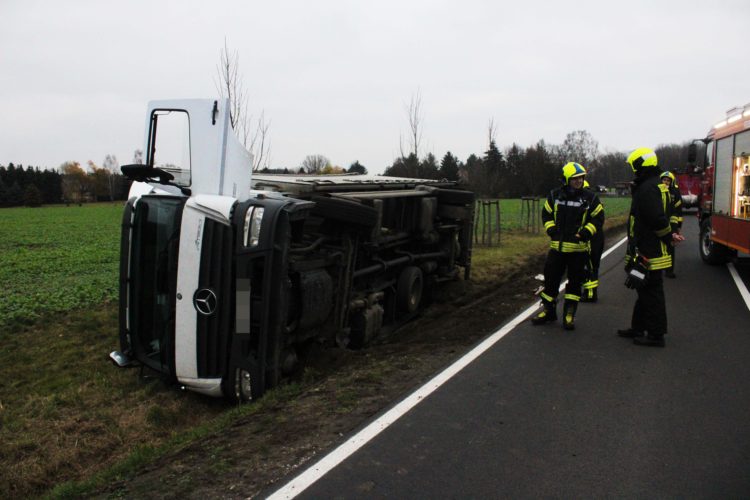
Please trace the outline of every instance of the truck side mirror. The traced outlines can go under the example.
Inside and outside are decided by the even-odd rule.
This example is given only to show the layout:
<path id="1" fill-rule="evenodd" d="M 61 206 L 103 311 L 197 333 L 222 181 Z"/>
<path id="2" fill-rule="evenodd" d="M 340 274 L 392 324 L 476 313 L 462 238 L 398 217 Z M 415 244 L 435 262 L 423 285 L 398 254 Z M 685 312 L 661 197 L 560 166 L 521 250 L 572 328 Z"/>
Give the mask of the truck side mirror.
<path id="1" fill-rule="evenodd" d="M 693 142 L 689 144 L 688 149 L 688 156 L 687 160 L 689 164 L 694 166 L 697 158 L 697 145 Z"/>

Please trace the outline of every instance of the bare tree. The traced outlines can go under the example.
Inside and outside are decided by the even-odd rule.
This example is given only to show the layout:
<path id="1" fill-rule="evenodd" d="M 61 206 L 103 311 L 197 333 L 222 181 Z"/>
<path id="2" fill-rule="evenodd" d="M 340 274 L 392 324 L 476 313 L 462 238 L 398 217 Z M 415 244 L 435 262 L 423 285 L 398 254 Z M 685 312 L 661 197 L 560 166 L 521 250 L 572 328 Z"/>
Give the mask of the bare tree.
<path id="1" fill-rule="evenodd" d="M 218 79 L 214 82 L 221 97 L 229 99 L 230 115 L 230 122 L 243 144 L 253 154 L 253 163 L 252 167 L 254 171 L 268 167 L 270 160 L 270 143 L 268 135 L 270 124 L 265 118 L 264 111 L 262 111 L 256 126 L 252 125 L 252 117 L 248 112 L 248 97 L 245 91 L 243 78 L 239 69 L 239 55 L 237 51 L 230 52 L 225 39 L 224 46 L 220 54 L 220 62 L 217 68 Z"/>
<path id="2" fill-rule="evenodd" d="M 260 114 L 254 134 L 252 134 L 249 149 L 253 154 L 253 170 L 256 171 L 264 168 L 268 168 L 270 163 L 270 143 L 268 133 L 270 122 L 265 121 L 265 114 L 263 109 Z"/>
<path id="3" fill-rule="evenodd" d="M 495 143 L 496 144 L 497 143 L 496 138 L 497 131 L 497 127 L 494 121 L 494 118 L 490 118 L 489 122 L 488 123 L 488 148 L 489 148 L 491 144 Z"/>
<path id="4" fill-rule="evenodd" d="M 324 168 L 330 164 L 330 161 L 325 156 L 318 154 L 314 155 L 308 155 L 303 161 L 301 167 L 303 169 L 308 173 L 313 174 L 317 174 L 321 172 Z"/>
<path id="5" fill-rule="evenodd" d="M 103 168 L 107 173 L 107 183 L 110 200 L 111 202 L 115 199 L 117 179 L 117 175 L 119 172 L 119 164 L 117 160 L 115 155 L 111 155 L 107 154 L 103 163 Z"/>
<path id="6" fill-rule="evenodd" d="M 139 164 L 137 165 L 143 164 L 143 151 L 140 149 L 136 149 L 133 155 L 132 164 Z"/>
<path id="7" fill-rule="evenodd" d="M 560 152 L 563 157 L 561 161 L 566 162 L 574 161 L 581 164 L 585 167 L 594 166 L 595 161 L 599 155 L 598 143 L 590 133 L 584 130 L 580 130 L 568 133 L 563 143 L 560 148 Z"/>
<path id="8" fill-rule="evenodd" d="M 409 142 L 409 154 L 414 154 L 415 158 L 419 158 L 419 150 L 422 139 L 422 127 L 423 115 L 421 107 L 421 93 L 419 89 L 413 94 L 410 102 L 406 109 L 410 129 Z M 399 144 L 401 155 L 404 158 L 408 156 L 404 151 L 402 138 L 400 138 Z"/>

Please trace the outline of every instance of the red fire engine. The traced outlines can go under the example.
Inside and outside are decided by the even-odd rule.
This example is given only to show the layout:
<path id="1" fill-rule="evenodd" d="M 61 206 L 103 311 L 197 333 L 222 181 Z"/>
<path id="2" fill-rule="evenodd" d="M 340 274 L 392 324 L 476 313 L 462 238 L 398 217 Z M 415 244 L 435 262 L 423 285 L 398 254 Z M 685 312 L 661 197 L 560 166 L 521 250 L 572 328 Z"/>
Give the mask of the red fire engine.
<path id="1" fill-rule="evenodd" d="M 673 171 L 681 196 L 683 209 L 698 208 L 698 202 L 702 189 L 702 181 L 703 177 L 702 172 L 693 165 L 689 165 L 685 168 Z"/>
<path id="2" fill-rule="evenodd" d="M 731 109 L 727 112 L 726 119 L 716 124 L 702 141 L 706 145 L 704 158 L 696 163 L 698 147 L 695 142 L 689 147 L 689 164 L 702 173 L 701 190 L 699 199 L 700 237 L 700 252 L 703 260 L 711 264 L 723 263 L 732 258 L 738 251 L 750 253 L 750 103 L 744 106 Z"/>

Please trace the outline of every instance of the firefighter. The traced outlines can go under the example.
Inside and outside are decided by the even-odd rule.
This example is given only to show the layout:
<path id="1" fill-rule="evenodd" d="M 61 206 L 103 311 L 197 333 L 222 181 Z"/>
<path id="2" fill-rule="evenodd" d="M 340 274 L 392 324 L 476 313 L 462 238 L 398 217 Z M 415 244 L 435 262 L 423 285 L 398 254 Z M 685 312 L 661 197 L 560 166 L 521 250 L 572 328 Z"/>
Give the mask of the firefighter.
<path id="1" fill-rule="evenodd" d="M 583 284 L 583 294 L 581 298 L 581 302 L 597 302 L 598 298 L 597 292 L 599 283 L 598 278 L 599 267 L 605 243 L 604 238 L 604 230 L 596 232 L 589 242 L 589 258 L 586 267 L 586 278 Z M 590 189 L 588 181 L 584 180 L 584 189 Z"/>
<path id="2" fill-rule="evenodd" d="M 670 171 L 666 171 L 661 174 L 660 178 L 662 183 L 669 188 L 669 192 L 671 199 L 671 207 L 670 222 L 673 232 L 681 233 L 681 229 L 683 220 L 682 213 L 682 200 L 675 176 Z M 676 277 L 674 270 L 676 259 L 674 245 L 669 245 L 668 248 L 672 257 L 672 265 L 665 270 L 665 277 L 675 279 Z"/>
<path id="3" fill-rule="evenodd" d="M 628 246 L 626 270 L 628 274 L 626 286 L 637 289 L 637 296 L 632 315 L 630 328 L 618 331 L 618 335 L 632 339 L 636 345 L 665 347 L 664 336 L 667 332 L 667 320 L 662 271 L 670 267 L 672 258 L 668 250 L 669 246 L 685 239 L 674 231 L 670 222 L 671 199 L 668 188 L 660 182 L 657 156 L 651 149 L 642 147 L 635 150 L 628 156 L 627 162 L 631 167 L 635 176 L 632 189 L 632 197 L 628 228 Z"/>
<path id="4" fill-rule="evenodd" d="M 588 259 L 588 241 L 598 232 L 602 230 L 603 216 L 603 208 L 596 195 L 591 191 L 582 189 L 586 172 L 583 166 L 574 162 L 570 162 L 562 167 L 563 186 L 551 191 L 542 210 L 542 219 L 545 229 L 551 240 L 544 270 L 544 289 L 541 293 L 543 310 L 531 320 L 534 325 L 540 325 L 557 320 L 556 299 L 562 278 L 567 269 L 568 281 L 564 297 L 563 316 L 563 327 L 567 330 L 575 330 L 574 321 L 578 303 L 581 297 L 581 286 L 585 276 L 585 266 Z"/>

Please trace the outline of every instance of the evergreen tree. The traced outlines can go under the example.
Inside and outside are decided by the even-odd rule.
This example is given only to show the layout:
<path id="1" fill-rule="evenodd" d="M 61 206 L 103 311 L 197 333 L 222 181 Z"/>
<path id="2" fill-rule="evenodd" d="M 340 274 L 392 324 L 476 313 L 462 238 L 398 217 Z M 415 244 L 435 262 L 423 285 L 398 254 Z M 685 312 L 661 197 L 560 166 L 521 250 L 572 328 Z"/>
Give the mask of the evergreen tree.
<path id="1" fill-rule="evenodd" d="M 440 178 L 454 181 L 458 181 L 459 167 L 458 160 L 449 150 L 444 156 L 441 162 L 439 173 Z"/>
<path id="2" fill-rule="evenodd" d="M 506 196 L 513 197 L 517 197 L 524 196 L 531 193 L 526 191 L 522 178 L 524 166 L 524 151 L 514 142 L 511 147 L 506 152 L 506 158 L 507 170 L 506 181 L 507 191 Z"/>
<path id="3" fill-rule="evenodd" d="M 7 205 L 5 206 L 18 206 L 22 205 L 23 201 L 24 193 L 17 181 L 14 181 L 13 183 L 7 191 L 7 197 L 6 195 Z"/>
<path id="4" fill-rule="evenodd" d="M 415 178 L 419 176 L 420 163 L 417 157 L 413 152 L 407 157 L 398 157 L 391 166 L 385 169 L 384 176 L 400 177 Z"/>
<path id="5" fill-rule="evenodd" d="M 484 175 L 484 167 L 482 159 L 473 154 L 468 157 L 464 166 L 465 178 L 468 183 L 468 187 L 478 195 L 484 194 L 484 190 L 485 184 L 483 179 Z"/>
<path id="6" fill-rule="evenodd" d="M 59 203 L 62 198 L 62 179 L 60 173 L 50 170 L 45 170 L 41 172 L 39 184 L 37 184 L 42 193 L 43 201 L 46 204 Z"/>
<path id="7" fill-rule="evenodd" d="M 367 169 L 357 161 L 356 161 L 350 165 L 347 171 L 347 172 L 352 173 L 363 174 L 367 174 Z"/>
<path id="8" fill-rule="evenodd" d="M 0 207 L 4 207 L 9 205 L 7 204 L 7 200 L 8 192 L 7 194 L 8 189 L 3 180 L 3 176 L 1 175 L 0 175 Z"/>
<path id="9" fill-rule="evenodd" d="M 9 189 L 12 184 L 17 181 L 16 172 L 16 168 L 14 164 L 10 161 L 7 168 L 4 180 Z"/>
<path id="10" fill-rule="evenodd" d="M 502 154 L 496 145 L 494 140 L 492 140 L 488 149 L 485 153 L 483 160 L 487 188 L 486 194 L 492 197 L 500 197 L 508 195 L 507 182 L 508 175 L 507 164 Z"/>
<path id="11" fill-rule="evenodd" d="M 524 184 L 529 195 L 540 196 L 546 196 L 549 191 L 560 184 L 560 166 L 554 160 L 544 141 L 540 140 L 537 144 L 526 149 L 524 157 L 524 166 L 521 177 L 524 179 Z"/>
<path id="12" fill-rule="evenodd" d="M 429 153 L 419 164 L 418 177 L 424 179 L 437 179 L 439 174 L 438 173 L 438 168 L 437 161 L 433 153 Z"/>
<path id="13" fill-rule="evenodd" d="M 42 193 L 36 185 L 29 183 L 26 187 L 24 191 L 24 205 L 28 207 L 38 207 L 42 205 Z"/>

